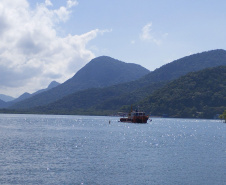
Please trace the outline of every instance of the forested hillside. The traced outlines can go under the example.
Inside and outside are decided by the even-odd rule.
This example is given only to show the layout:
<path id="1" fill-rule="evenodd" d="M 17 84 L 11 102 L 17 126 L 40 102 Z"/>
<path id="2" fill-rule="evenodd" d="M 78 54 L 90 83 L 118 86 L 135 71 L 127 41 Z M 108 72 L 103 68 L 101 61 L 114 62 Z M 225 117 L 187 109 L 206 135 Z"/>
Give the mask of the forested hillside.
<path id="1" fill-rule="evenodd" d="M 151 112 L 152 115 L 160 116 L 164 115 L 168 115 L 169 117 L 194 118 L 213 118 L 217 114 L 221 114 L 226 108 L 226 66 L 221 66 L 219 67 L 211 68 L 198 72 L 194 72 L 180 78 L 168 84 L 159 90 L 158 90 L 150 96 L 144 100 L 139 103 L 146 112 Z"/>
<path id="2" fill-rule="evenodd" d="M 115 114 L 122 106 L 137 102 L 143 98 L 144 92 L 145 89 L 140 89 L 134 90 L 128 93 L 129 87 L 124 86 L 124 88 L 120 88 L 116 85 L 111 87 L 103 88 L 95 88 L 77 92 L 63 98 L 55 102 L 48 105 L 34 108 L 32 111 L 40 113 L 57 114 L 78 114 L 101 115 Z M 147 90 L 149 93 L 153 92 L 164 85 L 161 83 L 150 84 L 151 88 Z"/>
<path id="3" fill-rule="evenodd" d="M 143 83 L 152 82 L 168 81 L 171 80 L 178 78 L 190 72 L 193 72 L 201 70 L 206 68 L 219 66 L 224 65 L 226 65 L 226 51 L 221 49 L 216 49 L 218 50 L 213 50 L 195 54 L 181 58 L 170 63 L 166 64 L 149 74 L 142 78 Z"/>

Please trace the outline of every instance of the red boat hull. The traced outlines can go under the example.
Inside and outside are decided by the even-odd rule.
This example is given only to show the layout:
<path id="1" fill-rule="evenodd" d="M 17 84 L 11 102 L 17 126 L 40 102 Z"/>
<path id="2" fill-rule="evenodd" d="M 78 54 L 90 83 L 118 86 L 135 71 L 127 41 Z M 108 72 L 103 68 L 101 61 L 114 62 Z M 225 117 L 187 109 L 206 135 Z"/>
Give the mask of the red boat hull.
<path id="1" fill-rule="evenodd" d="M 147 121 L 149 117 L 147 116 L 136 116 L 132 118 L 120 118 L 120 122 L 124 122 L 137 123 L 147 123 Z"/>

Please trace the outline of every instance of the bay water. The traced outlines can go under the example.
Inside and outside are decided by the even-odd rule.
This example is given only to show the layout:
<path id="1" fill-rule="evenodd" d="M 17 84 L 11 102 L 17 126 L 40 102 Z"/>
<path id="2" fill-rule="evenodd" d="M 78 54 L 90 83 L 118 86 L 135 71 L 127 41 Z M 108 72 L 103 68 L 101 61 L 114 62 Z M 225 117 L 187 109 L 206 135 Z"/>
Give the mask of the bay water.
<path id="1" fill-rule="evenodd" d="M 219 185 L 226 184 L 226 124 L 219 120 L 185 119 L 170 119 L 152 118 L 152 121 L 147 124 L 141 124 L 123 123 L 119 122 L 119 117 L 77 116 L 33 115 L 14 115 L 0 114 L 0 184 L 86 184 L 90 185 L 101 184 L 111 185 L 126 184 L 180 184 L 184 185 L 189 184 L 202 184 Z"/>

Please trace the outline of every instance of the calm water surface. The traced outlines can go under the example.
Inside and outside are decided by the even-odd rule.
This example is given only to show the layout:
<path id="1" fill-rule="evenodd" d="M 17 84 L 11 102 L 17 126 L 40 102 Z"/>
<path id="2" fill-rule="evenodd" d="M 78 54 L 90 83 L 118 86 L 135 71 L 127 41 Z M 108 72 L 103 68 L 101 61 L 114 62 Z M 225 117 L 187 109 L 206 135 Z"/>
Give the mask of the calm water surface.
<path id="1" fill-rule="evenodd" d="M 159 119 L 155 118 L 147 124 L 136 124 L 122 123 L 118 122 L 119 118 L 115 117 L 71 116 L 22 115 L 10 115 L 0 114 L 0 184 L 89 184 L 93 185 L 98 184 L 170 184 L 168 185 L 177 184 L 202 184 L 219 185 L 226 184 L 226 124 L 219 121 L 213 120 L 177 119 Z"/>

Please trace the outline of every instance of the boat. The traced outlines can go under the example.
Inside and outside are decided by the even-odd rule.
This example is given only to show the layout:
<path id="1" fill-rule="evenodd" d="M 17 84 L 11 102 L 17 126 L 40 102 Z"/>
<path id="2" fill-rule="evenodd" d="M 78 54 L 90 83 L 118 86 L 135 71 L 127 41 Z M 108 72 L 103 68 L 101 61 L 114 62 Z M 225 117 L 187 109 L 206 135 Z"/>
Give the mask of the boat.
<path id="1" fill-rule="evenodd" d="M 135 111 L 131 111 L 128 115 L 128 117 L 126 117 L 120 118 L 120 122 L 136 123 L 147 123 L 147 121 L 149 118 L 150 117 L 146 115 L 145 112 Z"/>

